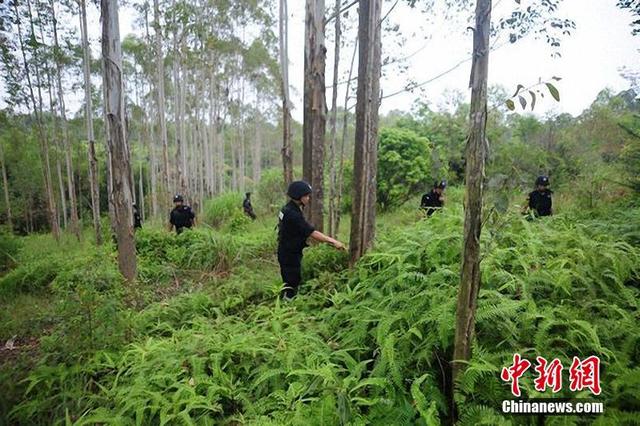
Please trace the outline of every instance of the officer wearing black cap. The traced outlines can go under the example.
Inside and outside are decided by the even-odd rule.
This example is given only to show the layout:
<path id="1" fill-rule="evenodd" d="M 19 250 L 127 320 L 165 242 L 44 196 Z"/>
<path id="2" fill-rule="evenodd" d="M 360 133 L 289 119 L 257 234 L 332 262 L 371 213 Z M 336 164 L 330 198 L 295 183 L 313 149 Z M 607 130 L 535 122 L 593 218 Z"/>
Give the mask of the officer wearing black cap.
<path id="1" fill-rule="evenodd" d="M 256 220 L 256 215 L 253 209 L 250 198 L 251 194 L 251 192 L 246 192 L 245 197 L 243 201 L 243 212 L 253 220 Z"/>
<path id="2" fill-rule="evenodd" d="M 178 194 L 173 197 L 174 207 L 170 214 L 169 227 L 170 232 L 174 226 L 178 235 L 186 228 L 190 228 L 196 224 L 195 215 L 190 206 L 184 205 L 184 198 Z"/>
<path id="3" fill-rule="evenodd" d="M 552 205 L 552 196 L 553 192 L 549 189 L 549 177 L 542 175 L 537 178 L 535 183 L 536 189 L 528 194 L 527 202 L 523 207 L 523 213 L 527 214 L 527 211 L 531 211 L 536 217 L 543 216 L 549 216 L 553 214 Z"/>
<path id="4" fill-rule="evenodd" d="M 446 187 L 446 181 L 444 180 L 434 182 L 433 188 L 430 192 L 423 195 L 420 208 L 426 212 L 427 216 L 431 216 L 436 209 L 443 207 L 444 203 L 444 196 L 443 194 Z"/>
<path id="5" fill-rule="evenodd" d="M 140 213 L 136 203 L 132 203 L 133 210 L 134 226 L 134 230 L 142 227 L 142 222 Z"/>
<path id="6" fill-rule="evenodd" d="M 309 237 L 321 242 L 326 242 L 332 245 L 337 249 L 345 249 L 344 244 L 314 229 L 314 227 L 305 220 L 302 210 L 309 202 L 312 190 L 310 185 L 303 181 L 295 181 L 289 185 L 287 194 L 291 200 L 279 211 L 278 236 L 278 248 L 277 253 L 284 287 L 281 293 L 282 298 L 290 299 L 297 293 L 301 280 L 301 265 L 303 248 L 307 246 L 306 241 Z"/>

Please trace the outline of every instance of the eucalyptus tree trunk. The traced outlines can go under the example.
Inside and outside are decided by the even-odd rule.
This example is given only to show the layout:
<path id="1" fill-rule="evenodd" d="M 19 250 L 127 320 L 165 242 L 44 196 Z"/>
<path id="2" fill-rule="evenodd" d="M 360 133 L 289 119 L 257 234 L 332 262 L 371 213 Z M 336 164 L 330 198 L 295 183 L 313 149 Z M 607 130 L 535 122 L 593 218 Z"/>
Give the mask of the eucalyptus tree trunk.
<path id="1" fill-rule="evenodd" d="M 170 180 L 169 179 L 170 171 L 168 155 L 168 146 L 165 109 L 164 65 L 164 60 L 162 44 L 162 30 L 160 20 L 159 0 L 154 0 L 154 19 L 155 41 L 156 67 L 156 86 L 157 108 L 160 137 L 162 148 L 162 161 L 163 159 L 162 177 L 164 188 L 165 200 L 171 192 Z M 162 205 L 168 205 L 168 201 L 164 201 Z"/>
<path id="2" fill-rule="evenodd" d="M 293 180 L 293 163 L 291 141 L 291 105 L 289 93 L 289 89 L 288 70 L 289 66 L 288 61 L 288 21 L 287 0 L 279 0 L 279 46 L 281 82 L 283 124 L 283 139 L 281 151 L 282 156 L 283 172 L 285 187 Z"/>
<path id="3" fill-rule="evenodd" d="M 172 69 L 174 85 L 174 101 L 175 123 L 176 127 L 175 134 L 177 165 L 177 182 L 178 192 L 183 193 L 187 192 L 186 174 L 186 158 L 184 145 L 185 141 L 185 135 L 183 130 L 184 102 L 185 95 L 184 72 L 181 79 L 181 69 L 182 65 L 181 52 L 181 47 L 178 42 L 177 28 L 173 34 L 173 48 L 175 57 L 173 62 Z"/>
<path id="4" fill-rule="evenodd" d="M 354 184 L 350 242 L 350 260 L 351 264 L 361 257 L 373 243 L 375 231 L 377 154 L 379 91 L 379 84 L 381 61 L 381 45 L 380 32 L 381 0 L 359 0 L 359 27 L 358 31 L 359 49 L 358 80 L 356 115 L 356 126 L 354 160 Z"/>
<path id="5" fill-rule="evenodd" d="M 326 125 L 325 72 L 325 63 L 326 49 L 324 43 L 324 0 L 306 0 L 305 36 L 304 83 L 303 141 L 303 177 L 312 187 L 312 196 L 308 213 L 310 221 L 318 231 L 323 232 L 323 188 L 324 166 L 324 149 Z"/>
<path id="6" fill-rule="evenodd" d="M 456 313 L 456 326 L 452 367 L 452 374 L 454 385 L 464 371 L 466 363 L 471 357 L 471 349 L 475 328 L 475 316 L 481 276 L 480 265 L 480 241 L 484 169 L 487 150 L 486 125 L 487 117 L 487 89 L 490 29 L 492 0 L 477 0 L 475 14 L 475 27 L 473 41 L 473 60 L 470 80 L 471 98 L 469 121 L 470 121 L 470 133 L 466 144 L 465 191 L 465 210 L 463 255 L 460 289 L 458 295 Z"/>
<path id="7" fill-rule="evenodd" d="M 6 208 L 7 224 L 11 232 L 13 232 L 13 220 L 10 201 L 9 192 L 9 187 L 6 169 L 6 166 L 2 144 L 0 142 L 0 163 L 2 175 L 3 183 L 3 189 Z"/>
<path id="8" fill-rule="evenodd" d="M 102 53 L 104 62 L 106 119 L 110 135 L 109 142 L 109 147 L 111 166 L 111 176 L 113 192 L 112 199 L 114 206 L 114 225 L 118 248 L 118 261 L 120 272 L 131 283 L 136 277 L 136 256 L 133 223 L 132 201 L 133 197 L 130 178 L 131 174 L 129 151 L 127 143 L 125 129 L 124 98 L 122 64 L 117 0 L 101 0 L 102 26 Z"/>
<path id="9" fill-rule="evenodd" d="M 252 153 L 252 179 L 254 183 L 254 187 L 257 186 L 261 178 L 261 167 L 262 145 L 261 119 L 260 106 L 260 94 L 259 89 L 256 88 L 256 104 L 255 127 L 254 125 L 255 134 Z"/>
<path id="10" fill-rule="evenodd" d="M 87 29 L 86 7 L 85 0 L 79 0 L 80 6 L 80 22 L 83 57 L 84 90 L 85 96 L 85 113 L 88 149 L 87 151 L 89 163 L 89 175 L 93 224 L 96 241 L 97 246 L 102 244 L 102 234 L 100 218 L 100 204 L 97 161 L 95 150 L 95 141 L 93 123 L 93 114 L 91 92 L 91 85 L 90 64 L 91 60 Z"/>
<path id="11" fill-rule="evenodd" d="M 245 192 L 246 162 L 246 155 L 245 132 L 244 107 L 245 93 L 245 79 L 241 77 L 240 90 L 239 121 L 239 142 L 238 149 L 239 181 L 239 191 L 243 193 Z"/>
<path id="12" fill-rule="evenodd" d="M 342 197 L 344 185 L 344 150 L 347 137 L 348 121 L 348 103 L 350 96 L 351 83 L 358 44 L 356 39 L 351 60 L 345 93 L 343 117 L 342 122 L 342 134 L 340 146 L 340 160 L 337 179 L 337 188 L 336 205 L 338 210 L 335 219 L 335 233 L 337 234 L 339 230 L 341 216 L 340 214 L 342 206 Z"/>
<path id="13" fill-rule="evenodd" d="M 213 86 L 214 88 L 214 73 L 212 68 L 209 73 L 209 82 L 208 86 L 209 102 L 208 109 L 209 107 L 209 137 L 207 142 L 205 151 L 206 159 L 206 169 L 207 193 L 208 196 L 212 196 L 215 190 L 214 173 L 215 162 L 214 159 L 214 152 L 216 152 L 216 126 L 215 122 L 216 118 L 215 109 L 215 100 Z"/>
<path id="14" fill-rule="evenodd" d="M 76 194 L 76 188 L 74 176 L 74 170 L 66 114 L 66 110 L 62 85 L 62 65 L 60 59 L 61 52 L 58 39 L 57 24 L 54 1 L 50 1 L 54 40 L 54 60 L 56 67 L 56 79 L 58 95 L 58 104 L 61 121 L 62 135 L 62 140 L 66 169 L 68 194 L 70 206 L 70 216 L 71 228 L 77 239 L 80 240 L 81 236 L 78 213 Z"/>
<path id="15" fill-rule="evenodd" d="M 335 237 L 337 233 L 337 218 L 340 214 L 340 206 L 336 203 L 337 199 L 336 194 L 337 186 L 336 156 L 337 134 L 336 130 L 337 120 L 337 93 L 339 64 L 341 27 L 340 18 L 340 8 L 341 0 L 336 0 L 335 5 L 335 32 L 334 55 L 332 93 L 332 107 L 330 119 L 330 141 L 329 164 L 330 169 L 329 202 L 329 228 L 328 232 L 331 237 Z"/>
<path id="16" fill-rule="evenodd" d="M 54 147 L 55 169 L 57 176 L 59 194 L 61 206 L 61 214 L 58 218 L 62 217 L 62 221 L 63 229 L 67 229 L 68 225 L 68 212 L 66 200 L 66 192 L 63 177 L 62 166 L 60 160 L 60 154 L 64 155 L 64 148 L 61 142 L 58 121 L 55 111 L 55 99 L 53 93 L 53 81 L 52 79 L 53 73 L 48 64 L 43 64 L 43 70 L 47 80 L 47 92 L 49 103 L 49 108 L 51 115 L 51 120 L 53 125 L 51 131 L 51 138 Z M 41 40 L 44 45 L 45 42 L 44 29 L 44 25 L 39 26 Z M 45 139 L 48 140 L 50 133 L 49 125 L 45 124 L 44 127 Z"/>
<path id="17" fill-rule="evenodd" d="M 225 190 L 226 181 L 225 183 L 225 143 L 223 135 L 223 127 L 224 123 L 223 120 L 216 117 L 216 139 L 218 152 L 217 153 L 218 158 L 217 169 L 218 193 L 223 193 Z"/>
<path id="18" fill-rule="evenodd" d="M 51 173 L 49 153 L 49 143 L 43 129 L 42 112 L 42 101 L 40 77 L 37 65 L 36 68 L 36 82 L 38 90 L 38 96 L 39 102 L 36 103 L 30 71 L 26 55 L 25 47 L 20 24 L 21 20 L 18 8 L 18 2 L 13 2 L 17 26 L 19 43 L 29 92 L 29 96 L 36 119 L 36 125 L 40 142 L 40 153 L 42 165 L 42 172 L 49 219 L 52 233 L 57 242 L 60 237 L 60 230 L 57 213 L 57 208 L 54 196 Z M 33 36 L 35 36 L 30 0 L 27 0 L 29 19 Z"/>

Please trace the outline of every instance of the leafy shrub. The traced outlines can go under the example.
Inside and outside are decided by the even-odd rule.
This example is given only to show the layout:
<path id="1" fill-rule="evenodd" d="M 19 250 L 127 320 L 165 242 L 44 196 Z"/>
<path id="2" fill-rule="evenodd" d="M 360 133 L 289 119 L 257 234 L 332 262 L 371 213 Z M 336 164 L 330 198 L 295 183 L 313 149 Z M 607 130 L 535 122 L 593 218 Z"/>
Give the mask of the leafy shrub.
<path id="1" fill-rule="evenodd" d="M 17 264 L 17 257 L 22 246 L 21 240 L 10 233 L 0 229 L 0 274 L 7 272 L 9 270 Z"/>
<path id="2" fill-rule="evenodd" d="M 206 223 L 214 227 L 218 228 L 225 224 L 228 224 L 236 218 L 244 215 L 242 208 L 242 202 L 244 198 L 244 194 L 229 192 L 206 201 L 204 207 L 204 219 Z"/>
<path id="3" fill-rule="evenodd" d="M 47 286 L 54 280 L 58 273 L 63 261 L 59 255 L 52 255 L 37 260 L 33 260 L 22 264 L 9 272 L 0 278 L 0 298 L 5 298 L 17 292 L 35 292 L 41 290 Z"/>
<path id="4" fill-rule="evenodd" d="M 307 280 L 315 278 L 324 272 L 330 272 L 334 273 L 344 271 L 348 266 L 348 253 L 344 251 L 339 251 L 332 247 L 327 245 L 321 244 L 305 249 L 302 268 L 303 280 Z"/>
<path id="5" fill-rule="evenodd" d="M 381 130 L 378 151 L 377 197 L 381 206 L 386 209 L 402 204 L 419 190 L 423 189 L 430 180 L 430 163 L 431 149 L 428 139 L 419 136 L 410 130 L 395 128 L 386 128 Z"/>
<path id="6" fill-rule="evenodd" d="M 257 198 L 254 206 L 258 210 L 265 210 L 269 212 L 276 212 L 286 200 L 286 191 L 287 189 L 284 184 L 283 173 L 282 169 L 273 168 L 262 172 L 262 175 L 257 187 Z"/>

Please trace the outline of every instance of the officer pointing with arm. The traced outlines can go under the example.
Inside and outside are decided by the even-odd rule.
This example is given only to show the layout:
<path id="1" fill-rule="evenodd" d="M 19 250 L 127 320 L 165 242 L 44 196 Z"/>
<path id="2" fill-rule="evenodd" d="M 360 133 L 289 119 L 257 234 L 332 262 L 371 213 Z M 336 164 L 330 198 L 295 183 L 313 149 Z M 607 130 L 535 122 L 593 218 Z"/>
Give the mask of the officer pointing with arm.
<path id="1" fill-rule="evenodd" d="M 277 253 L 284 287 L 281 293 L 281 298 L 290 299 L 294 297 L 301 283 L 301 263 L 303 255 L 303 250 L 307 245 L 306 240 L 310 237 L 318 241 L 328 243 L 340 250 L 345 250 L 344 244 L 314 229 L 312 225 L 307 222 L 303 215 L 302 209 L 309 204 L 312 190 L 310 185 L 302 180 L 290 183 L 287 194 L 291 200 L 279 211 L 278 236 L 278 248 Z"/>
<path id="2" fill-rule="evenodd" d="M 177 235 L 179 234 L 186 228 L 190 228 L 196 225 L 196 219 L 195 214 L 190 207 L 184 204 L 184 199 L 180 194 L 174 196 L 173 200 L 174 204 L 174 208 L 171 212 L 168 228 L 170 232 L 175 227 Z"/>

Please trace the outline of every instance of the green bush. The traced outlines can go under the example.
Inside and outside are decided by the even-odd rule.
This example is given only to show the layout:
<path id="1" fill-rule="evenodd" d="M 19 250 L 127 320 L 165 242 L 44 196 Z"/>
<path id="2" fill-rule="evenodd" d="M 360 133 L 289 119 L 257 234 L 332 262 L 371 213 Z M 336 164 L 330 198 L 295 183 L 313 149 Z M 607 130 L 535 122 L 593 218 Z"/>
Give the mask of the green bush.
<path id="1" fill-rule="evenodd" d="M 280 209 L 282 205 L 286 200 L 286 191 L 287 189 L 284 184 L 283 172 L 282 169 L 273 168 L 262 172 L 262 175 L 257 187 L 257 192 L 254 204 L 254 208 L 259 211 L 274 212 Z"/>
<path id="2" fill-rule="evenodd" d="M 58 255 L 51 255 L 46 257 L 24 263 L 9 272 L 0 278 L 0 298 L 6 298 L 18 292 L 36 292 L 42 290 L 54 280 L 58 273 L 60 268 L 63 263 L 63 259 Z"/>
<path id="3" fill-rule="evenodd" d="M 378 149 L 377 198 L 379 204 L 385 209 L 397 206 L 405 202 L 418 191 L 423 190 L 431 180 L 430 171 L 431 148 L 428 139 L 419 136 L 411 130 L 395 128 L 385 128 L 380 131 L 380 137 Z"/>
<path id="4" fill-rule="evenodd" d="M 212 199 L 205 201 L 203 217 L 206 223 L 211 226 L 218 228 L 238 220 L 239 217 L 244 216 L 242 208 L 242 202 L 244 198 L 244 194 L 229 192 L 220 195 Z"/>
<path id="5" fill-rule="evenodd" d="M 21 240 L 7 231 L 0 229 L 0 274 L 5 273 L 16 265 L 18 255 L 22 246 Z"/>
<path id="6" fill-rule="evenodd" d="M 328 245 L 323 244 L 307 248 L 304 252 L 302 271 L 304 281 L 318 277 L 324 272 L 329 272 L 336 273 L 345 270 L 348 266 L 348 253 L 345 251 L 339 251 Z"/>

